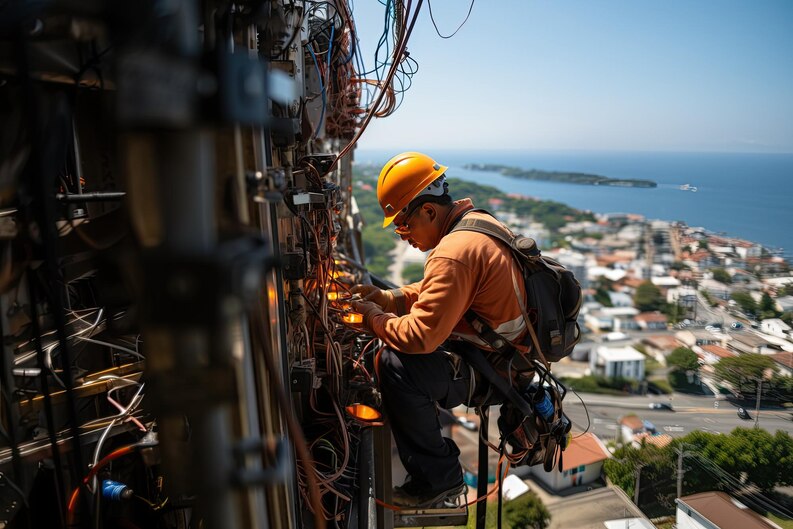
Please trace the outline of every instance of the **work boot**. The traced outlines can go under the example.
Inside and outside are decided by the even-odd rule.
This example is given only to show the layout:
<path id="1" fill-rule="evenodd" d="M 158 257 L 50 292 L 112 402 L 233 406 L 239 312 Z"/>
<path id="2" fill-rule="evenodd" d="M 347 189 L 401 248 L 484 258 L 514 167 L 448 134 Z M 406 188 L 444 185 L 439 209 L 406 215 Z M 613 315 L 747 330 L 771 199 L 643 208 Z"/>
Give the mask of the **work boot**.
<path id="1" fill-rule="evenodd" d="M 406 508 L 419 508 L 442 507 L 452 508 L 461 506 L 459 499 L 466 491 L 466 485 L 462 480 L 453 486 L 438 488 L 434 489 L 409 477 L 402 486 L 394 487 L 392 499 L 395 506 Z"/>

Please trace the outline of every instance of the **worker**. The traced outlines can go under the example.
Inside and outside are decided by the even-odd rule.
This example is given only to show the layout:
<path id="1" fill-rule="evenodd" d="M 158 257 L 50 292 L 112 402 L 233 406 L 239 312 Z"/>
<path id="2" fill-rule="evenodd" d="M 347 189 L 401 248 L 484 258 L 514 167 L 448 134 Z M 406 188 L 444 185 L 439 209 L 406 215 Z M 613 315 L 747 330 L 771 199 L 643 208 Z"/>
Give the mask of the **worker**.
<path id="1" fill-rule="evenodd" d="M 376 370 L 386 412 L 402 462 L 409 475 L 405 483 L 394 489 L 393 502 L 399 506 L 427 507 L 457 498 L 464 489 L 462 472 L 458 457 L 460 452 L 454 441 L 442 436 L 437 406 L 448 409 L 461 405 L 480 405 L 485 397 L 487 383 L 476 384 L 477 375 L 455 351 L 462 347 L 477 347 L 476 354 L 494 354 L 463 317 L 470 308 L 493 329 L 514 344 L 521 342 L 527 330 L 512 278 L 518 280 L 519 292 L 523 292 L 523 278 L 508 247 L 487 235 L 470 231 L 449 232 L 462 217 L 494 219 L 486 213 L 475 210 L 470 198 L 454 201 L 449 193 L 445 168 L 424 153 L 406 152 L 392 158 L 381 170 L 377 187 L 378 201 L 384 212 L 384 229 L 393 223 L 400 238 L 421 251 L 431 251 L 425 261 L 423 279 L 416 283 L 389 290 L 382 290 L 372 285 L 358 285 L 351 289 L 362 297 L 353 307 L 363 315 L 363 325 L 386 344 L 376 361 Z"/>

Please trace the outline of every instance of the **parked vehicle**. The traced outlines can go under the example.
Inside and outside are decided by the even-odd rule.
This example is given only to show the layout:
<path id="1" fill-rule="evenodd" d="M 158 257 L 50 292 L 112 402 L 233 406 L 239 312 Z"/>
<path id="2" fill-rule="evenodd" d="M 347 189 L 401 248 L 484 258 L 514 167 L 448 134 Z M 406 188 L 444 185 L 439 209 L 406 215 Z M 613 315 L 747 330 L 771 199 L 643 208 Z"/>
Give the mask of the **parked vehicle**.
<path id="1" fill-rule="evenodd" d="M 731 323 L 731 328 L 735 330 L 739 330 L 744 328 L 742 327 L 744 327 L 742 323 L 737 321 L 735 321 Z"/>
<path id="2" fill-rule="evenodd" d="M 649 403 L 649 407 L 650 409 L 661 410 L 674 411 L 673 407 L 670 404 L 661 402 L 652 402 L 654 403 Z"/>

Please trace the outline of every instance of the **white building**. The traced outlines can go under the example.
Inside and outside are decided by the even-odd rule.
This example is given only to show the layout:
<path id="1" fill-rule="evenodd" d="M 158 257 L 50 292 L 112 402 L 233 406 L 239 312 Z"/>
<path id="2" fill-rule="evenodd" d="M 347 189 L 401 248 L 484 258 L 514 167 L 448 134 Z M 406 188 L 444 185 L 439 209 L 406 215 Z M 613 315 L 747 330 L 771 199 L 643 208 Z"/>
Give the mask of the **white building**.
<path id="1" fill-rule="evenodd" d="M 651 282 L 656 286 L 662 289 L 668 289 L 675 288 L 680 286 L 680 281 L 676 278 L 669 276 L 661 276 L 659 277 L 652 277 Z"/>
<path id="2" fill-rule="evenodd" d="M 761 332 L 783 339 L 789 339 L 791 334 L 791 327 L 779 318 L 773 318 L 762 320 L 760 328 Z"/>
<path id="3" fill-rule="evenodd" d="M 582 288 L 588 288 L 589 284 L 587 273 L 587 257 L 580 253 L 562 249 L 557 252 L 553 252 L 551 256 L 573 273 L 580 283 Z"/>
<path id="4" fill-rule="evenodd" d="M 667 292 L 667 302 L 674 304 L 679 302 L 682 305 L 692 305 L 696 303 L 697 299 L 697 292 L 695 288 L 686 286 L 682 286 L 677 288 L 670 288 Z"/>
<path id="5" fill-rule="evenodd" d="M 638 325 L 635 320 L 635 317 L 639 314 L 639 310 L 633 307 L 606 307 L 601 311 L 613 320 L 612 330 L 616 331 L 638 329 Z"/>
<path id="6" fill-rule="evenodd" d="M 644 379 L 645 373 L 645 356 L 631 346 L 617 347 L 601 346 L 594 349 L 590 355 L 590 368 L 593 373 L 597 373 L 609 377 L 621 377 L 640 381 Z"/>
<path id="7" fill-rule="evenodd" d="M 551 490 L 558 491 L 574 486 L 585 485 L 599 479 L 601 475 L 603 462 L 610 457 L 608 450 L 598 437 L 591 432 L 578 436 L 574 436 L 569 446 L 565 449 L 562 459 L 562 469 L 556 467 L 549 472 L 545 472 L 541 464 L 530 468 L 532 475 Z"/>
<path id="8" fill-rule="evenodd" d="M 782 312 L 788 312 L 793 311 L 793 296 L 789 295 L 787 296 L 783 296 L 776 299 L 776 309 Z"/>
<path id="9" fill-rule="evenodd" d="M 729 299 L 732 292 L 732 288 L 724 283 L 711 279 L 703 279 L 699 284 L 700 291 L 701 290 L 707 291 L 712 296 L 725 300 Z"/>
<path id="10" fill-rule="evenodd" d="M 705 492 L 676 499 L 677 506 L 676 515 L 676 529 L 779 529 L 779 526 L 756 513 L 724 492 Z"/>
<path id="11" fill-rule="evenodd" d="M 633 298 L 629 294 L 622 292 L 615 292 L 611 291 L 613 292 L 608 292 L 609 297 L 613 307 L 633 307 L 634 305 Z"/>

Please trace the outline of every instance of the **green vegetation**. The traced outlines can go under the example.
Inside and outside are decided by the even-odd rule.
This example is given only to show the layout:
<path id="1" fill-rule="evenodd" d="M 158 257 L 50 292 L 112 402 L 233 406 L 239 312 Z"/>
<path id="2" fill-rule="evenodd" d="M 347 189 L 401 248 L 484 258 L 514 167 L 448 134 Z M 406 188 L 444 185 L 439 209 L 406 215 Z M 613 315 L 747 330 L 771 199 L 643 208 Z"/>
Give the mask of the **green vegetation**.
<path id="1" fill-rule="evenodd" d="M 752 483 L 766 493 L 778 486 L 793 485 L 793 437 L 782 431 L 772 434 L 762 429 L 738 428 L 726 435 L 695 431 L 663 448 L 647 444 L 639 449 L 624 447 L 617 450 L 614 458 L 604 462 L 604 471 L 610 480 L 625 491 L 630 497 L 634 497 L 637 469 L 641 467 L 639 507 L 651 517 L 673 513 L 675 507 L 677 454 L 676 449 L 683 447 L 686 452 L 684 464 L 688 471 L 684 474 L 682 494 L 686 495 L 713 490 L 733 492 L 735 487 L 740 491 Z M 743 476 L 739 483 L 738 476 Z"/>
<path id="2" fill-rule="evenodd" d="M 695 371 L 699 369 L 698 357 L 692 350 L 686 347 L 678 347 L 672 351 L 667 358 L 667 364 L 675 369 L 679 371 Z"/>
<path id="3" fill-rule="evenodd" d="M 776 304 L 767 292 L 763 292 L 758 308 L 759 312 L 759 319 L 766 319 L 775 318 L 779 317 L 781 313 L 776 309 Z"/>
<path id="4" fill-rule="evenodd" d="M 651 387 L 664 394 L 672 394 L 674 390 L 668 380 L 661 378 L 656 379 L 648 379 L 648 386 Z"/>
<path id="5" fill-rule="evenodd" d="M 465 169 L 498 173 L 508 177 L 530 180 L 552 181 L 564 183 L 591 185 L 601 185 L 627 187 L 637 187 L 650 188 L 657 187 L 657 183 L 653 181 L 640 179 L 616 179 L 594 174 L 573 172 L 548 171 L 533 169 L 526 170 L 524 169 L 496 164 L 466 164 Z"/>
<path id="6" fill-rule="evenodd" d="M 551 515 L 535 492 L 529 491 L 513 500 L 504 502 L 502 514 L 502 528 L 507 529 L 545 529 L 550 525 Z M 485 529 L 496 529 L 498 515 L 496 502 L 488 502 Z M 476 528 L 476 504 L 469 507 L 469 513 L 466 528 L 471 529 Z"/>
<path id="7" fill-rule="evenodd" d="M 713 275 L 713 279 L 724 284 L 731 284 L 733 280 L 731 275 L 723 268 L 715 268 L 711 270 Z"/>
<path id="8" fill-rule="evenodd" d="M 667 358 L 667 364 L 674 369 L 668 375 L 668 381 L 671 387 L 678 391 L 685 393 L 698 394 L 707 393 L 701 384 L 698 377 L 699 364 L 697 355 L 690 349 L 686 347 L 678 347 L 671 352 Z"/>
<path id="9" fill-rule="evenodd" d="M 534 492 L 529 491 L 511 501 L 505 502 L 503 510 L 503 520 L 510 529 L 544 529 L 549 526 L 551 517 L 550 513 L 541 500 Z"/>
<path id="10" fill-rule="evenodd" d="M 731 294 L 731 298 L 738 304 L 742 312 L 750 316 L 757 315 L 758 307 L 756 302 L 749 292 L 741 291 L 736 291 Z"/>
<path id="11" fill-rule="evenodd" d="M 718 304 L 717 303 L 713 298 L 712 295 L 708 291 L 704 289 L 700 289 L 699 292 L 705 299 L 709 306 L 714 307 Z"/>
<path id="12" fill-rule="evenodd" d="M 722 380 L 729 383 L 734 387 L 739 387 L 749 382 L 754 386 L 756 380 L 765 379 L 767 370 L 774 370 L 774 363 L 772 359 L 767 356 L 759 354 L 742 354 L 735 357 L 725 358 L 718 362 L 715 367 L 715 374 L 718 380 Z"/>
<path id="13" fill-rule="evenodd" d="M 772 513 L 767 513 L 766 516 L 772 521 L 784 529 L 793 529 L 793 519 L 786 518 L 782 518 Z"/>
<path id="14" fill-rule="evenodd" d="M 761 399 L 769 402 L 784 403 L 793 402 L 793 378 L 778 373 L 772 359 L 767 356 L 759 354 L 742 354 L 735 357 L 722 359 L 715 367 L 715 375 L 717 380 L 727 382 L 739 396 L 749 399 L 754 399 L 757 392 L 757 387 L 761 380 L 763 381 Z"/>
<path id="15" fill-rule="evenodd" d="M 613 281 L 610 280 L 604 277 L 600 277 L 594 282 L 595 290 L 594 299 L 605 307 L 612 307 L 613 305 L 609 294 L 613 288 Z"/>
<path id="16" fill-rule="evenodd" d="M 665 300 L 659 288 L 650 281 L 645 281 L 637 287 L 634 297 L 634 303 L 637 309 L 643 312 L 658 311 L 665 307 Z"/>
<path id="17" fill-rule="evenodd" d="M 423 280 L 424 270 L 423 264 L 419 263 L 411 263 L 404 266 L 402 274 L 405 284 L 410 284 Z"/>
<path id="18" fill-rule="evenodd" d="M 638 389 L 638 382 L 634 380 L 617 377 L 607 377 L 600 375 L 588 375 L 578 378 L 573 378 L 561 377 L 560 379 L 569 389 L 573 389 L 578 392 L 603 394 L 614 395 L 623 395 L 627 393 L 635 393 Z"/>
<path id="19" fill-rule="evenodd" d="M 530 218 L 545 225 L 552 233 L 552 237 L 558 237 L 557 230 L 572 221 L 594 220 L 594 216 L 590 213 L 579 211 L 559 202 L 535 200 L 521 197 L 509 196 L 496 188 L 462 180 L 449 178 L 450 192 L 456 199 L 470 197 L 476 206 L 488 208 L 490 199 L 501 199 L 501 209 L 514 212 L 521 217 Z M 387 275 L 387 269 L 393 260 L 389 255 L 399 240 L 392 229 L 382 229 L 382 211 L 376 199 L 376 175 L 356 171 L 355 178 L 358 186 L 354 193 L 364 224 L 362 236 L 367 268 L 373 274 L 383 277 Z M 416 278 L 417 271 L 409 270 L 412 278 Z"/>

